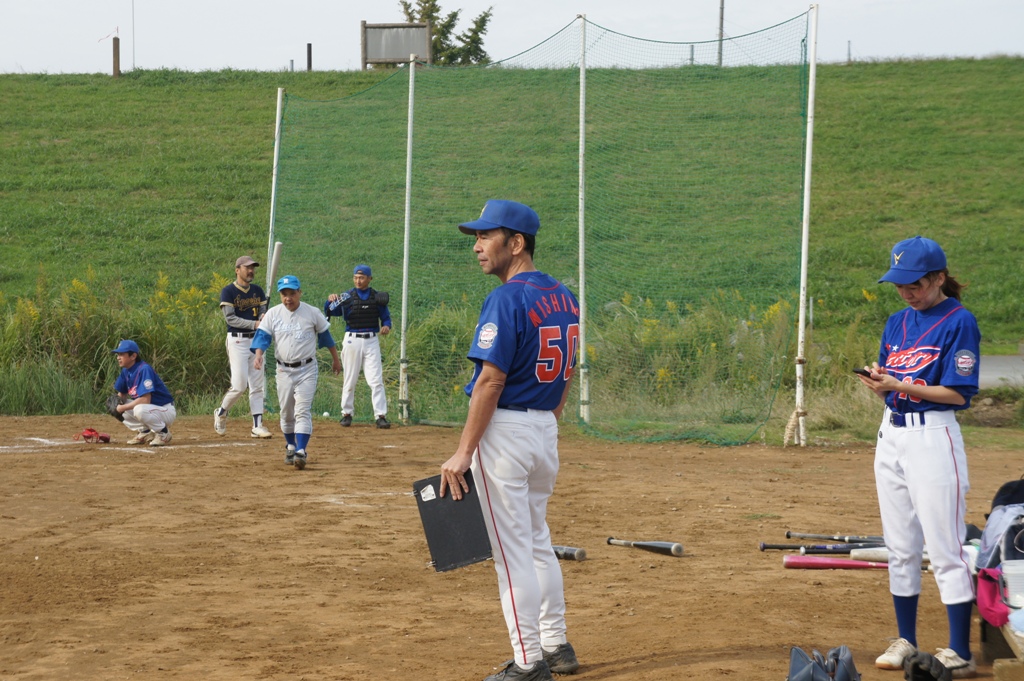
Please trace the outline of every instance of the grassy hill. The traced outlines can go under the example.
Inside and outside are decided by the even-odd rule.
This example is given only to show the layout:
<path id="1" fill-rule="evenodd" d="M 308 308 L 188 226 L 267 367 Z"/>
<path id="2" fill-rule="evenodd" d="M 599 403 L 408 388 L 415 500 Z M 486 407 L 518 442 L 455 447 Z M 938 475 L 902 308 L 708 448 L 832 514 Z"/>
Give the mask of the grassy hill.
<path id="1" fill-rule="evenodd" d="M 56 287 L 91 266 L 100 285 L 122 287 L 128 300 L 146 300 L 163 272 L 171 289 L 208 285 L 215 273 L 228 276 L 235 252 L 264 253 L 268 226 L 276 87 L 307 98 L 336 98 L 359 92 L 381 80 L 382 74 L 354 72 L 277 73 L 144 71 L 128 73 L 118 80 L 102 76 L 0 75 L 0 242 L 4 249 L 0 278 L 5 303 L 34 292 L 41 273 Z M 970 285 L 965 300 L 978 317 L 987 342 L 1011 346 L 1024 338 L 1023 267 L 1024 183 L 1019 172 L 1024 163 L 1024 126 L 1018 112 L 1024 108 L 1024 59 L 898 62 L 822 66 L 818 72 L 809 291 L 815 299 L 814 326 L 822 339 L 862 322 L 874 335 L 887 314 L 900 305 L 893 292 L 874 286 L 892 242 L 917 233 L 932 236 L 947 248 L 953 274 Z"/>
<path id="2" fill-rule="evenodd" d="M 305 99 L 336 99 L 367 90 L 388 73 L 332 72 L 294 73 L 140 71 L 115 80 L 104 76 L 0 75 L 0 308 L 8 321 L 0 345 L 0 413 L 34 413 L 84 408 L 110 380 L 105 332 L 135 333 L 164 365 L 178 367 L 175 383 L 221 388 L 224 361 L 211 304 L 202 292 L 216 289 L 232 274 L 231 262 L 240 253 L 264 254 L 267 242 L 277 87 Z M 851 359 L 870 360 L 886 315 L 903 306 L 891 287 L 876 285 L 894 242 L 918 233 L 935 238 L 947 249 L 953 274 L 969 285 L 964 301 L 979 319 L 986 351 L 1013 351 L 1024 338 L 1024 267 L 1024 217 L 1023 146 L 1024 59 L 998 59 L 826 65 L 819 69 L 815 135 L 809 290 L 814 302 L 811 362 L 831 356 L 831 371 L 811 373 L 818 387 L 831 384 Z M 548 201 L 574 204 L 575 178 L 564 180 L 569 167 L 530 191 Z M 521 89 L 551 88 L 550 99 L 565 98 L 564 85 L 510 69 L 503 79 L 525 78 Z M 44 382 L 43 393 L 67 396 L 63 406 L 45 395 L 8 405 L 3 396 L 22 395 Z M 196 409 L 202 414 L 211 395 L 197 395 Z M 89 315 L 93 323 L 80 328 L 71 320 Z M 537 140 L 538 145 L 566 144 L 565 140 Z M 78 381 L 63 382 L 70 365 Z M 651 244 L 672 236 L 649 234 Z"/>

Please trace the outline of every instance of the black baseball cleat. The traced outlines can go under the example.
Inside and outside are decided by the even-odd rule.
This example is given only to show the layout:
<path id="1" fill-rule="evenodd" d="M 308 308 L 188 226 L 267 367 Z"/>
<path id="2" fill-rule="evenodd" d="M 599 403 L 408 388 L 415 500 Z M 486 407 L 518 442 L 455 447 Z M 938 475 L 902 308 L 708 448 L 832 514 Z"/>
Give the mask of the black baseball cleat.
<path id="1" fill-rule="evenodd" d="M 483 681 L 553 681 L 551 671 L 548 665 L 543 659 L 534 664 L 533 668 L 529 670 L 525 670 L 520 667 L 513 661 L 508 662 L 500 671 L 495 674 L 487 676 Z"/>
<path id="2" fill-rule="evenodd" d="M 294 465 L 295 453 L 295 447 L 292 445 L 286 445 L 286 453 L 284 459 L 284 463 L 287 465 Z"/>
<path id="3" fill-rule="evenodd" d="M 343 416 L 339 422 L 342 427 L 347 427 L 351 426 L 353 419 L 351 414 L 343 414 Z"/>
<path id="4" fill-rule="evenodd" d="M 305 450 L 299 450 L 295 452 L 294 459 L 294 466 L 296 470 L 302 470 L 305 468 L 307 461 L 307 455 Z"/>
<path id="5" fill-rule="evenodd" d="M 376 420 L 376 427 L 380 429 L 387 429 L 391 427 L 391 424 L 387 420 L 384 415 L 379 415 Z"/>
<path id="6" fill-rule="evenodd" d="M 553 651 L 543 651 L 543 659 L 548 665 L 552 673 L 559 674 L 574 674 L 578 669 L 580 665 L 573 648 L 571 644 L 567 642 L 560 645 Z"/>

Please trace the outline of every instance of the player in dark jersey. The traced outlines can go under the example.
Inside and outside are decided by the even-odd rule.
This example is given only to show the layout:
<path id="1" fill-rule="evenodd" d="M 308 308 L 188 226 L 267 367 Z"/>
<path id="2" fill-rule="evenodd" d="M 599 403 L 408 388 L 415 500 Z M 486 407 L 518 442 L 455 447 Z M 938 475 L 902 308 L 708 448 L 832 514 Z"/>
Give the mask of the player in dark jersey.
<path id="1" fill-rule="evenodd" d="M 456 453 L 442 465 L 441 497 L 449 489 L 456 500 L 467 490 L 464 473 L 472 467 L 492 549 L 502 606 L 515 658 L 485 681 L 541 681 L 553 678 L 550 673 L 573 673 L 579 666 L 574 650 L 567 641 L 562 573 L 552 547 L 545 514 L 558 472 L 557 423 L 566 402 L 579 348 L 579 306 L 571 291 L 552 277 L 536 270 L 533 263 L 535 236 L 541 224 L 533 209 L 515 201 L 488 200 L 479 219 L 459 226 L 460 230 L 476 238 L 474 251 L 484 273 L 496 275 L 502 283 L 484 302 L 468 357 L 476 364 L 466 391 L 470 398 L 469 412 Z"/>
<path id="2" fill-rule="evenodd" d="M 925 544 L 949 622 L 949 645 L 935 655 L 958 678 L 974 677 L 977 668 L 969 646 L 972 606 L 975 596 L 967 553 L 962 548 L 966 540 L 965 497 L 969 487 L 965 450 L 954 412 L 968 408 L 978 389 L 980 332 L 975 317 L 959 303 L 962 286 L 948 273 L 946 256 L 939 245 L 931 239 L 916 237 L 897 243 L 891 253 L 890 268 L 878 282 L 892 282 L 909 307 L 890 316 L 883 333 L 878 361 L 868 368 L 870 376 L 860 376 L 861 382 L 883 399 L 887 408 L 878 435 L 874 466 L 883 532 L 890 555 L 888 568 L 899 636 L 875 662 L 880 669 L 902 669 L 903 660 L 917 649 L 916 621 L 921 583 L 922 554 Z"/>
<path id="3" fill-rule="evenodd" d="M 231 374 L 231 387 L 214 413 L 214 429 L 220 435 L 227 434 L 227 413 L 248 387 L 250 411 L 252 416 L 251 438 L 269 438 L 273 435 L 263 423 L 265 384 L 265 372 L 254 367 L 254 356 L 250 351 L 251 342 L 268 307 L 268 298 L 259 286 L 253 283 L 255 270 L 260 265 L 248 256 L 241 256 L 235 261 L 236 280 L 223 288 L 220 297 L 220 305 L 227 327 L 226 345 Z"/>

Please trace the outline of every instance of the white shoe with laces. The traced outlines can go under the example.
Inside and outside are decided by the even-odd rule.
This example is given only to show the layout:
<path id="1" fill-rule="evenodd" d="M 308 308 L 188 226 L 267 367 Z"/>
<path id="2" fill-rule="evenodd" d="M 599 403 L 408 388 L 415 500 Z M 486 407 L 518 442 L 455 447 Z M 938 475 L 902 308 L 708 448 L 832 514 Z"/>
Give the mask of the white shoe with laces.
<path id="1" fill-rule="evenodd" d="M 217 408 L 214 413 L 214 428 L 216 433 L 222 436 L 227 433 L 227 420 L 226 415 L 220 415 L 220 408 Z"/>
<path id="2" fill-rule="evenodd" d="M 977 670 L 976 659 L 972 656 L 970 660 L 965 660 L 958 655 L 953 649 L 947 648 L 939 648 L 934 656 L 950 671 L 953 678 L 974 678 L 977 674 Z"/>
<path id="3" fill-rule="evenodd" d="M 131 445 L 148 444 L 155 438 L 155 434 L 150 431 L 144 431 L 140 432 L 137 432 L 135 436 L 127 440 L 127 444 Z"/>
<path id="4" fill-rule="evenodd" d="M 167 445 L 172 441 L 172 437 L 170 432 L 164 433 L 159 433 L 155 433 L 155 435 L 150 446 L 162 446 Z"/>
<path id="5" fill-rule="evenodd" d="M 266 439 L 272 437 L 272 433 L 265 426 L 261 425 L 260 426 L 252 428 L 251 433 L 251 438 L 257 438 Z"/>
<path id="6" fill-rule="evenodd" d="M 915 652 L 916 648 L 907 640 L 903 638 L 895 638 L 891 643 L 885 652 L 875 660 L 875 666 L 880 669 L 897 670 L 902 670 L 904 660 Z"/>

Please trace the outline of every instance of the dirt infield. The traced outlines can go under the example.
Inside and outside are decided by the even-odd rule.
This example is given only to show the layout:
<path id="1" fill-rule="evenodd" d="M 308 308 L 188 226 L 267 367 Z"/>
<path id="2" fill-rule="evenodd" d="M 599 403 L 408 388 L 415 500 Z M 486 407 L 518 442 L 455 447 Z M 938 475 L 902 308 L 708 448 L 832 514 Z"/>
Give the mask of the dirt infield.
<path id="1" fill-rule="evenodd" d="M 227 438 L 216 437 L 209 418 L 185 418 L 175 424 L 173 445 L 163 449 L 124 446 L 128 431 L 105 416 L 0 418 L 0 679 L 426 679 L 479 680 L 510 655 L 491 562 L 441 574 L 433 572 L 411 489 L 411 481 L 434 474 L 456 445 L 457 429 L 396 426 L 388 431 L 318 420 L 305 472 L 283 465 L 281 435 L 265 442 L 251 439 L 242 419 L 232 419 Z M 618 444 L 573 435 L 562 438 L 561 472 L 548 517 L 556 543 L 586 547 L 590 560 L 564 563 L 570 637 L 582 662 L 579 679 L 785 679 L 789 647 L 850 646 L 864 679 L 901 680 L 902 673 L 877 671 L 871 664 L 895 629 L 885 570 L 827 571 L 784 570 L 780 552 L 759 552 L 760 541 L 785 543 L 785 531 L 880 533 L 869 446 L 863 444 L 781 449 L 756 445 L 721 449 L 684 443 Z M 968 521 L 980 526 L 998 485 L 1020 475 L 1019 451 L 974 446 L 967 440 L 972 484 Z M 945 615 L 930 575 L 924 581 L 919 639 L 925 650 L 947 645 Z M 686 554 L 675 558 L 606 545 L 606 537 L 681 541 Z M 116 444 L 74 442 L 73 433 L 90 426 L 115 436 Z"/>

